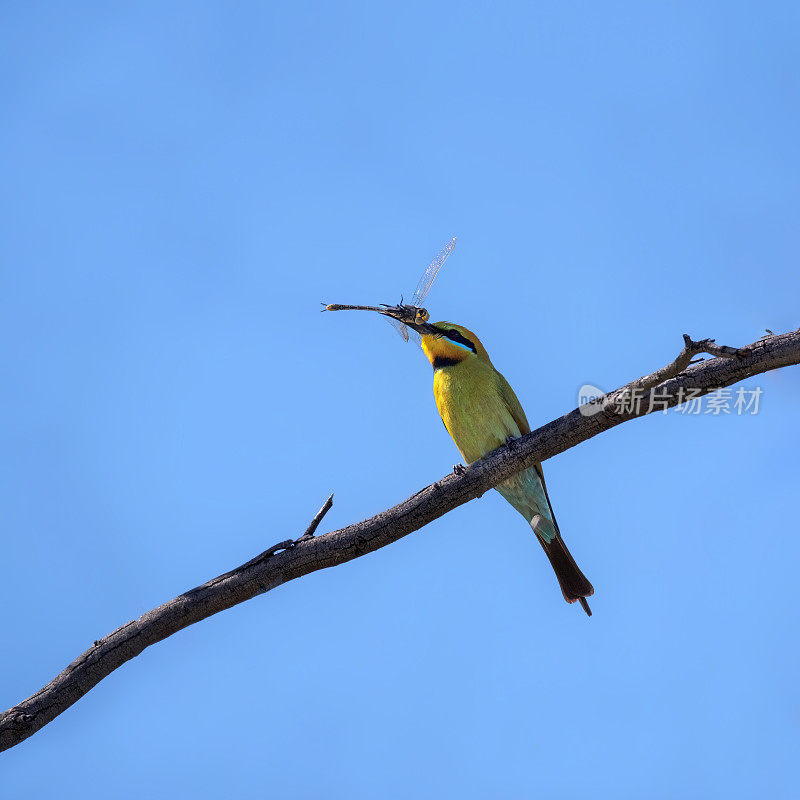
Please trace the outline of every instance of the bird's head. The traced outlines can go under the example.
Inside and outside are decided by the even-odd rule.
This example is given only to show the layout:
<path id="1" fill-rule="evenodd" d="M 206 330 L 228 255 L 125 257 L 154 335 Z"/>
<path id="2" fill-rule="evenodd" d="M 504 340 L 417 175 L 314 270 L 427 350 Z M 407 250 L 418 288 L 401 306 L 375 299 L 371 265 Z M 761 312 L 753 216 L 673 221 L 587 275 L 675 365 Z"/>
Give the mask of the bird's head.
<path id="1" fill-rule="evenodd" d="M 432 365 L 436 366 L 436 363 L 454 364 L 471 359 L 478 359 L 491 363 L 488 354 L 478 338 L 474 333 L 465 327 L 444 321 L 433 323 L 428 323 L 425 331 L 421 331 L 422 335 L 422 348 Z"/>

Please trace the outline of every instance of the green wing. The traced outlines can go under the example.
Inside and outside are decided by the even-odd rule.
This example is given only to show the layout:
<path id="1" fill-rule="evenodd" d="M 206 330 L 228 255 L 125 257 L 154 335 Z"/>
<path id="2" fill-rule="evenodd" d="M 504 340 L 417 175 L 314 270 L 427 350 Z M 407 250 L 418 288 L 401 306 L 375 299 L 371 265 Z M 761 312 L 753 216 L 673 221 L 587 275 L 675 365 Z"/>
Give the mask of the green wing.
<path id="1" fill-rule="evenodd" d="M 522 435 L 528 434 L 531 430 L 524 411 L 516 395 L 510 385 L 501 373 L 495 370 L 500 393 L 508 409 L 515 421 Z M 541 464 L 537 463 L 533 467 L 538 475 L 549 507 L 551 519 L 555 528 L 556 533 L 560 536 L 560 532 L 558 526 L 547 489 Z"/>
<path id="2" fill-rule="evenodd" d="M 499 393 L 517 425 L 522 435 L 530 433 L 530 427 L 523 409 L 516 395 L 510 385 L 501 373 L 495 370 L 495 372 Z"/>

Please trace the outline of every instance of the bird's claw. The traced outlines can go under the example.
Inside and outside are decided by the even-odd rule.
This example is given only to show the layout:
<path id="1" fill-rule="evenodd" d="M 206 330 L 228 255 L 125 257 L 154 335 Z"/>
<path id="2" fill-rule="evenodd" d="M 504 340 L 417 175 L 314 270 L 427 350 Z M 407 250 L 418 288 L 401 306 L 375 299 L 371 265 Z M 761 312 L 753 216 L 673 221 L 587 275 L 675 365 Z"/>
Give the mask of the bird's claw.
<path id="1" fill-rule="evenodd" d="M 467 472 L 467 468 L 464 464 L 460 463 L 453 466 L 453 473 L 457 475 L 463 475 Z"/>
<path id="2" fill-rule="evenodd" d="M 508 445 L 516 441 L 516 437 L 511 436 L 507 436 L 505 440 L 505 445 Z"/>

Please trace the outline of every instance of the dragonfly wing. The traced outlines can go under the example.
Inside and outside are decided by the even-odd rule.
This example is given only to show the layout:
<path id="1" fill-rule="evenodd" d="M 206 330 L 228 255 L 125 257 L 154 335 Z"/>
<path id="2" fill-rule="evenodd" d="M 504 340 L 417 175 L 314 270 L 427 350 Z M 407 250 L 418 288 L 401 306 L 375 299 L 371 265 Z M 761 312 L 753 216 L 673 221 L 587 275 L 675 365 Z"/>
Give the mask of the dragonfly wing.
<path id="1" fill-rule="evenodd" d="M 409 342 L 409 330 L 406 325 L 397 320 L 390 317 L 386 317 L 387 321 L 392 325 L 405 342 Z"/>
<path id="2" fill-rule="evenodd" d="M 456 243 L 456 237 L 453 237 L 429 264 L 422 276 L 417 286 L 412 299 L 411 306 L 420 307 L 428 293 L 438 272 L 453 249 Z"/>
<path id="3" fill-rule="evenodd" d="M 421 335 L 413 329 L 409 328 L 400 321 L 387 317 L 387 321 L 391 323 L 398 333 L 403 339 L 406 342 L 412 341 L 416 345 L 421 346 Z"/>

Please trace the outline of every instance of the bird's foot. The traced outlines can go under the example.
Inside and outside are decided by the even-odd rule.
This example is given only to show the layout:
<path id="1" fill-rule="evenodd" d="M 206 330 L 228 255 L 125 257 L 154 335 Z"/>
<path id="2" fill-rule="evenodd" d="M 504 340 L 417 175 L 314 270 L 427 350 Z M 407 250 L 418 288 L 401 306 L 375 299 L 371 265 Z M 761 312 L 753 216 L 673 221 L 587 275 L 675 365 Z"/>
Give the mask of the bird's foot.
<path id="1" fill-rule="evenodd" d="M 507 436 L 505 440 L 505 445 L 508 445 L 516 441 L 516 437 L 511 436 Z"/>
<path id="2" fill-rule="evenodd" d="M 453 465 L 453 473 L 457 475 L 463 475 L 467 472 L 467 468 L 464 464 L 461 463 Z"/>

